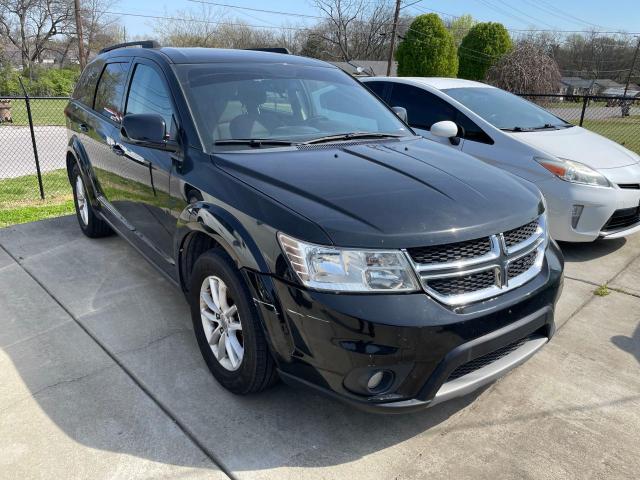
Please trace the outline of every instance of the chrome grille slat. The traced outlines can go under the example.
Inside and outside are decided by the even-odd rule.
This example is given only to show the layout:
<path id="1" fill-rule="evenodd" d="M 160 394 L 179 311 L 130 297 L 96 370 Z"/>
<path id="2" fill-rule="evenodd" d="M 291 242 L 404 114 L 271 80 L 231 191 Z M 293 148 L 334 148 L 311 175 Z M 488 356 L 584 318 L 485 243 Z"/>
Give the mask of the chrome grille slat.
<path id="1" fill-rule="evenodd" d="M 409 254 L 417 264 L 427 264 L 450 263 L 472 258 L 483 256 L 490 252 L 491 248 L 491 243 L 489 237 L 450 244 L 413 248 L 407 250 Z"/>
<path id="2" fill-rule="evenodd" d="M 542 215 L 536 219 L 518 228 L 483 238 L 443 245 L 407 249 L 405 252 L 421 281 L 424 290 L 439 301 L 451 305 L 460 305 L 490 298 L 522 285 L 532 279 L 541 270 L 547 243 L 546 220 Z"/>

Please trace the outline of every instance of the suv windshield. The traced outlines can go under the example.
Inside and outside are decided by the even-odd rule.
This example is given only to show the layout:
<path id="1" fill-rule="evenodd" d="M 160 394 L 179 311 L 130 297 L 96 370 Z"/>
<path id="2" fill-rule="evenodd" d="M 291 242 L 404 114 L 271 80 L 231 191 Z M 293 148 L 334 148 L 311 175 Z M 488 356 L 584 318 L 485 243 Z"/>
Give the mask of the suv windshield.
<path id="1" fill-rule="evenodd" d="M 245 140 L 253 146 L 275 146 L 290 143 L 341 140 L 340 136 L 356 138 L 412 135 L 408 128 L 387 108 L 354 79 L 338 69 L 280 64 L 244 64 L 185 64 L 174 66 L 184 90 L 206 150 L 210 151 L 213 145 L 236 145 Z"/>
<path id="2" fill-rule="evenodd" d="M 566 128 L 572 125 L 538 106 L 517 96 L 497 88 L 474 87 L 472 88 L 460 88 L 442 89 L 445 93 L 462 104 L 494 126 L 502 130 L 519 131 L 535 130 L 551 128 Z"/>

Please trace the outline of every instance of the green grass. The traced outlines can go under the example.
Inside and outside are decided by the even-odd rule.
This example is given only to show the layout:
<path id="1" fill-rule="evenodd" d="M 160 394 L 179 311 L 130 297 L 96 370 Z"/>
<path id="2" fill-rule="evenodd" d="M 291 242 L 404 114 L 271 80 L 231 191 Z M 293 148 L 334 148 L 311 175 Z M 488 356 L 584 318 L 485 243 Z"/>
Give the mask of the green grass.
<path id="1" fill-rule="evenodd" d="M 597 296 L 601 296 L 602 297 L 607 296 L 611 293 L 609 288 L 608 288 L 607 284 L 603 284 L 596 288 L 593 293 Z"/>
<path id="2" fill-rule="evenodd" d="M 30 102 L 32 117 L 35 125 L 42 126 L 60 126 L 65 125 L 64 109 L 68 102 L 66 99 L 32 99 Z M 0 123 L 0 128 L 7 126 L 14 125 L 21 126 L 28 125 L 28 119 L 26 107 L 26 102 L 23 100 L 11 100 L 11 114 L 13 121 L 12 123 Z"/>
<path id="3" fill-rule="evenodd" d="M 40 199 L 36 175 L 32 175 L 0 180 L 0 227 L 2 227 L 70 214 L 74 212 L 73 196 L 65 168 L 42 174 L 45 193 L 45 200 Z"/>
<path id="4" fill-rule="evenodd" d="M 635 115 L 623 118 L 611 118 L 604 120 L 584 120 L 583 127 L 602 135 L 622 145 L 640 155 L 640 116 Z"/>

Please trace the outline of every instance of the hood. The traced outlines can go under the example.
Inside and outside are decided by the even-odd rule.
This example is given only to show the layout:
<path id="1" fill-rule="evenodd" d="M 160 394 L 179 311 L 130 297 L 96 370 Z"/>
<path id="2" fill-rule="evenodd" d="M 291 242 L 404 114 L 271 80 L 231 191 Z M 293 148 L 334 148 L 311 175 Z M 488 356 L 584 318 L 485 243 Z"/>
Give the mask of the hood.
<path id="1" fill-rule="evenodd" d="M 617 143 L 581 127 L 573 127 L 559 130 L 545 130 L 529 132 L 507 132 L 514 138 L 522 141 L 553 156 L 576 161 L 595 169 L 603 169 L 623 167 L 640 162 L 640 157 Z"/>
<path id="2" fill-rule="evenodd" d="M 535 187 L 469 156 L 431 141 L 420 139 L 353 146 L 321 145 L 306 149 L 274 149 L 216 154 L 213 161 L 222 169 L 319 225 L 337 246 L 375 248 L 404 248 L 472 239 L 518 227 L 538 216 L 541 206 L 541 195 Z"/>

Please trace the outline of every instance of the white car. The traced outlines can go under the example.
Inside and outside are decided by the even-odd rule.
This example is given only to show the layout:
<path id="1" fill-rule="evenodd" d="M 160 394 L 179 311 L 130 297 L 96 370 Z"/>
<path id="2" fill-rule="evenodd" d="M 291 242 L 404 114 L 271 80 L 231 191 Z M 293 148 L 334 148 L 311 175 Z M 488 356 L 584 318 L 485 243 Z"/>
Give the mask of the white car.
<path id="1" fill-rule="evenodd" d="M 575 242 L 593 241 L 598 238 L 618 238 L 640 231 L 640 156 L 616 143 L 583 128 L 572 125 L 540 107 L 508 92 L 479 82 L 451 78 L 368 77 L 361 81 L 390 106 L 406 108 L 409 123 L 416 132 L 432 140 L 444 143 L 534 183 L 543 193 L 548 204 L 550 233 L 556 240 Z"/>

